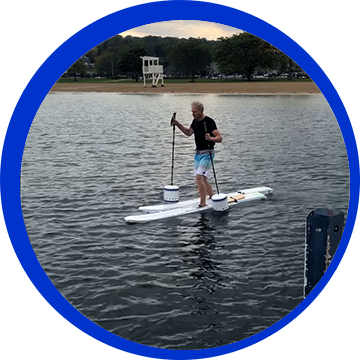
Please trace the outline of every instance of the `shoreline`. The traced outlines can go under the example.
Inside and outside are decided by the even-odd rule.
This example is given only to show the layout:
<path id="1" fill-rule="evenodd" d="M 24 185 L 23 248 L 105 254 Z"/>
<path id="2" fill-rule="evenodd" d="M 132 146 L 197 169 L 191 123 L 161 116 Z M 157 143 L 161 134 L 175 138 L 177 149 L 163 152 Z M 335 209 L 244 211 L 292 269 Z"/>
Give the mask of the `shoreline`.
<path id="1" fill-rule="evenodd" d="M 137 83 L 76 83 L 74 80 L 74 83 L 56 83 L 52 88 L 49 93 L 59 93 L 63 92 L 74 93 L 109 93 L 132 94 L 146 95 L 157 94 L 215 94 L 230 95 L 234 94 L 253 95 L 301 95 L 322 94 L 314 82 L 245 82 L 223 83 L 175 83 L 164 84 L 164 87 L 158 86 L 154 88 L 148 83 L 146 89 L 141 82 Z"/>
<path id="2" fill-rule="evenodd" d="M 315 93 L 273 93 L 244 93 L 240 92 L 236 93 L 235 92 L 231 93 L 218 93 L 214 92 L 200 93 L 181 92 L 175 93 L 177 92 L 158 92 L 153 94 L 144 92 L 119 92 L 97 91 L 50 91 L 49 94 L 61 94 L 65 93 L 72 94 L 107 94 L 130 95 L 147 95 L 151 96 L 160 95 L 208 95 L 239 96 L 237 95 L 250 96 L 318 96 L 323 94 L 321 92 Z"/>

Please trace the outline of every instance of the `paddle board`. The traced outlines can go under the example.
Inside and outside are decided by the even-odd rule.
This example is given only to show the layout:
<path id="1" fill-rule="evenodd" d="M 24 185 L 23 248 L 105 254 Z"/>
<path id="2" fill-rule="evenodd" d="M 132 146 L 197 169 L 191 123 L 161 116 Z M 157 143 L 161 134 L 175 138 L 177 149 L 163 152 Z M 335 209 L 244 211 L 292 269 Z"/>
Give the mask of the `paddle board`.
<path id="1" fill-rule="evenodd" d="M 144 206 L 140 206 L 139 209 L 140 211 L 149 212 L 147 213 L 154 212 L 165 211 L 172 210 L 177 208 L 186 207 L 199 204 L 199 198 L 195 198 L 190 200 L 173 203 L 165 203 L 156 205 Z M 234 197 L 234 196 L 250 194 L 251 193 L 260 193 L 266 195 L 272 194 L 273 190 L 268 187 L 258 187 L 254 188 L 250 188 L 241 190 L 227 195 Z M 229 204 L 234 200 L 228 199 Z"/>
<path id="2" fill-rule="evenodd" d="M 171 218 L 188 214 L 204 212 L 213 209 L 213 203 L 211 199 L 207 200 L 207 206 L 202 207 L 198 207 L 199 199 L 196 199 L 196 203 L 167 210 L 155 212 L 145 213 L 125 217 L 125 221 L 129 223 L 144 223 L 152 221 L 164 219 Z M 257 192 L 248 193 L 244 194 L 240 194 L 237 192 L 228 194 L 229 207 L 236 204 L 242 204 L 250 201 L 267 199 L 263 193 Z"/>

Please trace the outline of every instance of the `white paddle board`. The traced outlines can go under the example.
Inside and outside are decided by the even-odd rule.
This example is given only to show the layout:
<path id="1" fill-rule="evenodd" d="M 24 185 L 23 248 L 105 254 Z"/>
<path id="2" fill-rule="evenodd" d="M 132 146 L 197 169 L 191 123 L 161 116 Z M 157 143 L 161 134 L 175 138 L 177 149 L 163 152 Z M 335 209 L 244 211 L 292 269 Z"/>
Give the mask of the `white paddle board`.
<path id="1" fill-rule="evenodd" d="M 196 203 L 180 207 L 162 211 L 147 213 L 125 217 L 125 221 L 129 223 L 144 223 L 152 221 L 164 219 L 171 218 L 188 214 L 203 212 L 209 210 L 213 209 L 213 202 L 209 199 L 207 202 L 207 206 L 202 207 L 198 207 L 199 199 L 196 199 Z M 229 205 L 230 206 L 237 204 L 242 204 L 250 201 L 267 199 L 265 195 L 259 192 L 255 192 L 244 194 L 240 194 L 237 192 L 235 193 L 228 194 L 228 198 L 230 196 Z"/>
<path id="2" fill-rule="evenodd" d="M 144 206 L 140 206 L 139 209 L 140 211 L 149 212 L 155 212 L 172 210 L 178 208 L 191 206 L 199 204 L 199 198 L 195 198 L 190 200 L 173 203 L 164 203 L 156 205 Z M 272 194 L 273 190 L 268 187 L 255 187 L 257 188 L 252 188 L 240 190 L 236 192 L 227 195 L 233 197 L 242 194 L 244 195 L 252 193 L 260 193 L 266 195 Z"/>

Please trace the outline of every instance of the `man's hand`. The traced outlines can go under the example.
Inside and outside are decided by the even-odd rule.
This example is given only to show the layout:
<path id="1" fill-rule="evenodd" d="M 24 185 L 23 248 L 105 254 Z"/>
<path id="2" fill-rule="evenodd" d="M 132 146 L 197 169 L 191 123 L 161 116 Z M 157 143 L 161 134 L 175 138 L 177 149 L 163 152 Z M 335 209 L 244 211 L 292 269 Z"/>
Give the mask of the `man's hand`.
<path id="1" fill-rule="evenodd" d="M 179 126 L 179 122 L 175 119 L 172 119 L 171 124 L 172 126 L 176 125 L 174 126 Z"/>
<path id="2" fill-rule="evenodd" d="M 205 134 L 205 139 L 208 141 L 215 142 L 213 143 L 218 143 L 223 141 L 223 139 L 220 133 L 216 128 L 212 133 L 215 136 L 212 136 L 208 133 Z"/>

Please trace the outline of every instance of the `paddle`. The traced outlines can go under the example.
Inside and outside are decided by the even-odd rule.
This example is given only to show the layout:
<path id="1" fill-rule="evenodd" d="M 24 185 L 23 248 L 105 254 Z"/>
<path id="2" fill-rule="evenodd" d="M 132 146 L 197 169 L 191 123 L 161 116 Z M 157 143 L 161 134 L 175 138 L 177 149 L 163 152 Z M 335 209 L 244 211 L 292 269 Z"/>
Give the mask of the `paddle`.
<path id="1" fill-rule="evenodd" d="M 171 124 L 173 127 L 173 134 L 172 151 L 172 159 L 171 176 L 171 185 L 173 185 L 173 181 L 174 163 L 174 157 L 175 139 L 175 123 L 173 121 L 175 120 L 176 116 L 176 112 L 174 112 L 170 122 L 170 126 Z"/>
<path id="2" fill-rule="evenodd" d="M 175 124 L 173 123 L 175 119 L 176 113 L 173 113 L 170 124 L 171 125 L 173 126 L 173 136 L 172 153 L 172 157 L 171 178 L 171 185 L 166 185 L 164 188 L 164 201 L 173 203 L 178 201 L 179 199 L 179 187 L 174 185 L 173 184 L 174 163 L 174 157 L 175 137 Z"/>
<path id="3" fill-rule="evenodd" d="M 209 153 L 209 154 L 212 166 L 214 176 L 217 192 L 218 196 L 219 195 L 219 191 L 216 175 L 213 159 L 212 154 L 210 147 L 210 143 L 208 141 Z M 207 132 L 206 122 L 203 123 L 204 127 L 205 135 Z"/>

